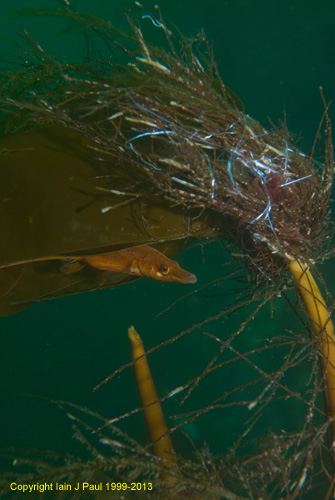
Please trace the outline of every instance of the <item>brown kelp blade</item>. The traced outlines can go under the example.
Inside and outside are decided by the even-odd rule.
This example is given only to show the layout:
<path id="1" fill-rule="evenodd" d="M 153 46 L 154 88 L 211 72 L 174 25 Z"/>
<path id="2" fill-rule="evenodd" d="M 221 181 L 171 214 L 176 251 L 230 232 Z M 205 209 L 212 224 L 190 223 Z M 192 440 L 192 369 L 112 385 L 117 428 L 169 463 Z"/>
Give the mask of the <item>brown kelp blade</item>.
<path id="1" fill-rule="evenodd" d="M 0 178 L 0 230 L 2 242 L 0 250 L 0 265 L 4 266 L 19 261 L 39 258 L 51 255 L 74 254 L 94 254 L 113 251 L 132 246 L 148 243 L 169 256 L 179 252 L 196 237 L 216 235 L 217 231 L 203 219 L 194 219 L 183 210 L 169 207 L 165 200 L 142 194 L 144 190 L 135 179 L 130 180 L 124 171 L 120 172 L 115 166 L 115 181 L 106 185 L 102 162 L 97 161 L 87 138 L 66 128 L 54 127 L 41 130 L 32 130 L 10 136 L 0 141 L 1 161 Z M 86 269 L 72 275 L 63 273 L 59 262 L 32 263 L 13 269 L 0 269 L 0 315 L 7 315 L 22 309 L 34 302 L 91 290 L 117 286 L 135 280 L 135 276 L 118 275 Z M 113 157 L 109 162 L 109 167 L 117 163 Z M 129 182 L 133 182 L 133 189 L 129 190 Z"/>
<path id="2" fill-rule="evenodd" d="M 49 262 L 43 262 L 26 264 L 5 269 L 0 271 L 0 316 L 9 315 L 24 309 L 32 305 L 36 302 L 67 296 L 97 289 L 112 288 L 138 279 L 138 277 L 122 273 L 109 273 L 86 267 L 77 273 L 65 274 L 61 271 L 61 266 L 60 261 L 51 261 Z"/>

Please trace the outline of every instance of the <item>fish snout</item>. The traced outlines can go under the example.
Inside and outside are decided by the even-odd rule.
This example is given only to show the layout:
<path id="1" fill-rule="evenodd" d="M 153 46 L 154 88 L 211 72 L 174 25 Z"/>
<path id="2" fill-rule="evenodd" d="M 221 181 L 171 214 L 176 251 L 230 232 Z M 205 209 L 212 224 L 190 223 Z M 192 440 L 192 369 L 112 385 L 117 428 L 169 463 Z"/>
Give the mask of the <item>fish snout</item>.
<path id="1" fill-rule="evenodd" d="M 180 277 L 180 282 L 184 284 L 195 283 L 197 282 L 197 278 L 195 275 L 184 270 L 181 276 Z"/>

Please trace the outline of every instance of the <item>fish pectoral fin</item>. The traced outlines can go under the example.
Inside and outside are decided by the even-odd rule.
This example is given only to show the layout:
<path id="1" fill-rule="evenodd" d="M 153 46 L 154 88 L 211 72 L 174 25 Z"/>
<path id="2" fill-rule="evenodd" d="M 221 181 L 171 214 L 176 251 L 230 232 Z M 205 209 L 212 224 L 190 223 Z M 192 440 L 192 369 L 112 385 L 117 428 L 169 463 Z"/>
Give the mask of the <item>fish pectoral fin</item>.
<path id="1" fill-rule="evenodd" d="M 108 276 L 108 281 L 111 285 L 115 285 L 130 282 L 135 280 L 139 278 L 139 276 L 131 275 L 128 273 L 119 273 L 108 271 L 106 273 Z"/>
<path id="2" fill-rule="evenodd" d="M 77 260 L 67 260 L 69 261 L 64 261 L 60 268 L 61 272 L 65 274 L 70 274 L 78 272 L 85 267 L 85 264 Z"/>

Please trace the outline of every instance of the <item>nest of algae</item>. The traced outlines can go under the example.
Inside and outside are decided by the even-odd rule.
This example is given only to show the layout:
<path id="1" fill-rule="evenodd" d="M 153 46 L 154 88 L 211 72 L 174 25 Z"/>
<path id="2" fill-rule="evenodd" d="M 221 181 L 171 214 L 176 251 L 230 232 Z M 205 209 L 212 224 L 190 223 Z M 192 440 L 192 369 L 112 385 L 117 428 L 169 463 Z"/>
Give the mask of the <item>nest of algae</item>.
<path id="1" fill-rule="evenodd" d="M 173 34 L 164 22 L 159 10 L 143 15 L 163 37 L 163 48 L 152 45 L 143 37 L 139 21 L 129 13 L 129 32 L 122 32 L 107 21 L 76 13 L 67 1 L 63 8 L 38 14 L 65 16 L 104 41 L 110 51 L 108 58 L 94 57 L 86 64 L 67 64 L 56 60 L 26 33 L 25 57 L 29 61 L 18 71 L 5 73 L 1 86 L 2 131 L 5 136 L 37 129 L 60 130 L 70 138 L 84 137 L 87 156 L 94 162 L 95 176 L 91 180 L 96 196 L 103 194 L 105 203 L 100 216 L 119 208 L 140 207 L 136 212 L 149 243 L 169 242 L 169 234 L 155 239 L 148 228 L 144 206 L 158 203 L 185 220 L 185 239 L 196 240 L 191 228 L 195 221 L 201 221 L 204 237 L 209 228 L 214 236 L 227 242 L 236 264 L 230 277 L 244 279 L 244 286 L 229 305 L 213 318 L 209 318 L 161 344 L 159 349 L 215 319 L 241 314 L 241 326 L 230 334 L 219 332 L 209 336 L 219 347 L 202 372 L 179 387 L 184 403 L 212 373 L 221 378 L 231 364 L 246 371 L 246 377 L 209 402 L 204 398 L 203 406 L 179 415 L 183 422 L 174 426 L 174 431 L 212 411 L 237 407 L 246 412 L 245 423 L 235 446 L 223 456 L 213 457 L 208 449 L 195 451 L 195 460 L 176 457 L 177 467 L 168 473 L 175 478 L 167 488 L 161 474 L 165 467 L 152 453 L 150 447 L 143 447 L 106 420 L 88 411 L 72 407 L 70 416 L 75 422 L 75 435 L 88 449 L 93 458 L 85 460 L 53 453 L 11 452 L 10 456 L 36 470 L 22 475 L 20 481 L 93 481 L 106 481 L 117 470 L 119 483 L 152 480 L 157 486 L 152 498 L 221 498 L 231 500 L 251 499 L 308 498 L 310 492 L 330 499 L 333 490 L 332 407 L 328 376 L 331 371 L 325 364 L 330 346 L 323 337 L 324 320 L 305 320 L 296 299 L 289 268 L 294 263 L 314 268 L 316 262 L 322 262 L 329 253 L 331 231 L 328 208 L 333 178 L 333 153 L 327 107 L 324 100 L 325 137 L 318 133 L 324 157 L 323 166 L 313 159 L 314 148 L 309 156 L 299 151 L 287 132 L 279 130 L 268 131 L 246 114 L 238 97 L 221 81 L 210 46 L 203 34 L 192 40 Z M 255 346 L 241 341 L 239 336 L 265 305 L 281 292 L 300 317 L 300 330 L 264 339 Z M 281 404 L 287 405 L 287 411 L 294 412 L 298 406 L 299 424 L 294 431 L 272 432 L 255 443 L 251 453 L 243 453 L 243 445 L 271 408 Z M 148 497 L 148 492 L 116 492 L 114 498 Z M 280 361 L 272 368 L 260 357 L 271 358 L 273 352 Z M 68 498 L 65 491 L 54 498 Z M 243 316 L 243 306 L 251 306 Z M 313 333 L 319 327 L 321 338 Z M 100 422 L 87 423 L 92 417 Z"/>

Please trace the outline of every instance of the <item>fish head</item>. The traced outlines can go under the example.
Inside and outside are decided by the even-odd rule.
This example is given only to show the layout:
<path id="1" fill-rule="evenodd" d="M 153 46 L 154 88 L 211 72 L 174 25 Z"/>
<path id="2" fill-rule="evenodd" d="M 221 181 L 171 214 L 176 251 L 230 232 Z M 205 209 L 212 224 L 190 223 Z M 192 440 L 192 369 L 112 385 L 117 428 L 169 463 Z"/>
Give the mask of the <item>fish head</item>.
<path id="1" fill-rule="evenodd" d="M 143 259 L 139 265 L 141 275 L 145 276 L 161 281 L 182 283 L 184 284 L 191 283 L 195 283 L 197 280 L 196 276 L 180 267 L 180 266 L 177 262 L 170 259 L 163 254 L 159 254 L 154 256 L 154 260 L 151 255 L 149 259 Z"/>

